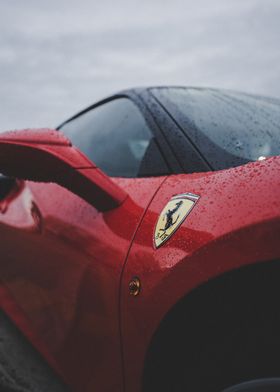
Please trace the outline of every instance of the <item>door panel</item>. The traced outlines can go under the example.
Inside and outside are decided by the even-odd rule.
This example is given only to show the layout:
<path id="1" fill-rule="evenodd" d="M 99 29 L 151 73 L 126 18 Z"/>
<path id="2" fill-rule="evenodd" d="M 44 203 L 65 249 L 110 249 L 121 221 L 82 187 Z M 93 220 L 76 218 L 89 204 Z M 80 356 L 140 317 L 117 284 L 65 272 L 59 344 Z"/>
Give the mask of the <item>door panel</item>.
<path id="1" fill-rule="evenodd" d="M 18 197 L 10 203 L 5 213 L 0 216 L 0 244 L 1 248 L 0 279 L 16 304 L 25 316 L 30 329 L 39 340 L 33 342 L 40 350 L 40 341 L 46 349 L 46 353 L 71 386 L 80 391 L 105 390 L 121 390 L 122 384 L 121 354 L 118 312 L 119 308 L 119 286 L 121 273 L 131 241 L 145 210 L 164 178 L 159 177 L 142 179 L 114 179 L 117 183 L 127 191 L 130 196 L 121 207 L 104 213 L 100 213 L 80 198 L 55 184 L 43 184 L 27 183 Z M 8 314 L 17 311 L 10 308 L 2 297 L 2 306 Z M 11 318 L 16 319 L 15 314 L 10 314 Z"/>

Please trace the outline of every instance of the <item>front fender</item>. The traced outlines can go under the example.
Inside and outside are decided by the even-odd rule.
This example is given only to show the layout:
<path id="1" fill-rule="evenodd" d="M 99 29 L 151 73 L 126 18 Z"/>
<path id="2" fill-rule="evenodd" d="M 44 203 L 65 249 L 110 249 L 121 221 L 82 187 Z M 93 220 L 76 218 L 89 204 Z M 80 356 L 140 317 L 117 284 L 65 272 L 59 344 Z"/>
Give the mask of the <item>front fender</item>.
<path id="1" fill-rule="evenodd" d="M 177 302 L 198 286 L 226 272 L 249 264 L 280 258 L 279 238 L 280 228 L 280 158 L 276 157 L 263 162 L 257 162 L 233 169 L 217 172 L 171 176 L 161 187 L 150 206 L 137 233 L 130 251 L 122 280 L 121 319 L 124 353 L 124 360 L 127 390 L 137 390 L 134 385 L 140 385 L 146 353 L 153 335 L 164 317 Z M 200 200 L 183 224 L 169 240 L 158 249 L 154 249 L 153 240 L 154 228 L 161 211 L 173 195 L 189 192 L 200 195 Z M 141 283 L 141 291 L 138 297 L 129 296 L 128 289 L 129 281 L 134 276 L 139 276 Z"/>

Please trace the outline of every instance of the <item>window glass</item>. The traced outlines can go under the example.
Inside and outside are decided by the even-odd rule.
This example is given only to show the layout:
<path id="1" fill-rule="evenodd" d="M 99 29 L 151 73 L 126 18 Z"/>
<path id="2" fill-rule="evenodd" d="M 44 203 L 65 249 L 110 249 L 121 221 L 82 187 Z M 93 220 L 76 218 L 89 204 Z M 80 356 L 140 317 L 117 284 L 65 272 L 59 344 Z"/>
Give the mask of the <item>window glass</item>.
<path id="1" fill-rule="evenodd" d="M 119 98 L 96 107 L 88 111 L 67 123 L 60 128 L 63 132 L 72 142 L 77 147 L 108 175 L 119 177 L 137 177 L 144 157 L 146 153 L 151 150 L 149 147 L 153 140 L 153 136 L 143 116 L 135 104 L 127 98 Z M 155 161 L 162 160 L 158 147 L 154 152 L 154 157 Z M 162 170 L 166 172 L 164 165 Z"/>
<path id="2" fill-rule="evenodd" d="M 163 88 L 152 90 L 154 95 L 158 98 L 208 161 L 214 169 L 221 169 L 239 165 L 248 162 L 279 154 L 280 150 L 280 100 L 227 91 L 223 91 L 208 89 Z"/>

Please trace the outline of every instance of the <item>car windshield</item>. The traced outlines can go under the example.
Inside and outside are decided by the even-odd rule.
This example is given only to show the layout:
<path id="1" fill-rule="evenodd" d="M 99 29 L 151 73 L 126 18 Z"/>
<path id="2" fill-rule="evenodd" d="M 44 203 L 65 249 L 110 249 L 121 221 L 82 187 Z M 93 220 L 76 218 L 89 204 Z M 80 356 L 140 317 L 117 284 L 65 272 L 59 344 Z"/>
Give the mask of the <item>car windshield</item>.
<path id="1" fill-rule="evenodd" d="M 216 170 L 235 166 L 252 161 L 260 160 L 266 157 L 280 155 L 280 99 L 270 98 L 228 91 L 209 89 L 177 88 L 155 88 L 151 89 L 152 94 L 157 98 L 177 123 L 184 133 L 196 147 L 211 167 Z"/>

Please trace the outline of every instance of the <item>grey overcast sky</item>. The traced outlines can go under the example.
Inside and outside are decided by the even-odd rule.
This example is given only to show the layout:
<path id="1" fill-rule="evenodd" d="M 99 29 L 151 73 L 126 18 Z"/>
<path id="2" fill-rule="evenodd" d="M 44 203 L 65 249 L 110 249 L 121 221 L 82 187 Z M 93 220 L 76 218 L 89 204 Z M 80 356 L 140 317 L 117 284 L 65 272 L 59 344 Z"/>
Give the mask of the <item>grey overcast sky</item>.
<path id="1" fill-rule="evenodd" d="M 54 126 L 84 107 L 105 96 L 127 87 L 151 85 L 184 85 L 221 87 L 280 97 L 280 0 L 136 0 L 90 0 L 46 0 L 0 0 L 0 130 L 31 127 Z"/>

